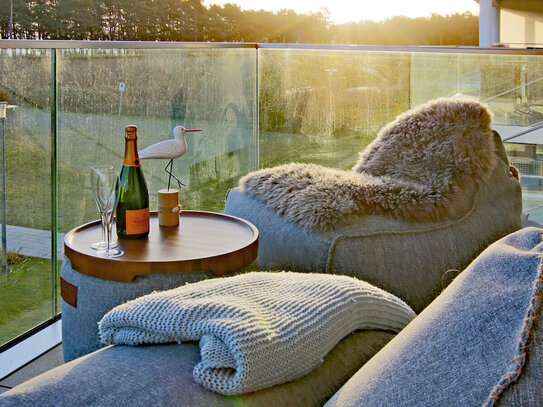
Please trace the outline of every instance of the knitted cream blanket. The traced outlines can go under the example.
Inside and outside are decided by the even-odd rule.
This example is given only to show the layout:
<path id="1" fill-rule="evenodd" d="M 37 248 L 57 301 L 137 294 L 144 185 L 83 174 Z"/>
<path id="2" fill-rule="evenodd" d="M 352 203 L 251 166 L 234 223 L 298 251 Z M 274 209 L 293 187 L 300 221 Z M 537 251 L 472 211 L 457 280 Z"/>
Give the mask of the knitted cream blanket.
<path id="1" fill-rule="evenodd" d="M 321 363 L 324 356 L 343 338 L 354 331 L 362 329 L 379 329 L 397 332 L 415 317 L 414 312 L 400 299 L 367 283 L 351 277 L 323 274 L 307 274 L 288 272 L 254 272 L 231 277 L 210 279 L 162 292 L 156 292 L 118 306 L 105 315 L 99 324 L 101 341 L 112 344 L 134 345 L 194 341 L 199 341 L 201 360 L 193 370 L 194 379 L 203 386 L 218 393 L 231 395 L 254 391 L 292 380 L 305 375 Z"/>
<path id="2" fill-rule="evenodd" d="M 352 221 L 356 217 L 374 214 L 388 215 L 414 221 L 440 220 L 447 216 L 454 216 L 465 196 L 465 189 L 474 183 L 485 179 L 496 165 L 495 148 L 491 126 L 492 113 L 483 105 L 475 101 L 448 99 L 439 99 L 398 116 L 392 123 L 383 128 L 377 137 L 360 155 L 359 161 L 350 172 L 311 164 L 292 163 L 250 173 L 240 180 L 240 189 L 260 200 L 288 220 L 299 224 L 307 229 L 325 231 Z"/>

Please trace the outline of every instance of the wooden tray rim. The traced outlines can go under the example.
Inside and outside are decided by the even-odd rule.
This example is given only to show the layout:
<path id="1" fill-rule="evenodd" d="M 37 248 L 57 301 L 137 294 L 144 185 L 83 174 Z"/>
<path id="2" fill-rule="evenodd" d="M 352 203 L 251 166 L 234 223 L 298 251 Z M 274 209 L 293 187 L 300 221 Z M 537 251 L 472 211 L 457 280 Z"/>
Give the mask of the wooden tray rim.
<path id="1" fill-rule="evenodd" d="M 91 221 L 70 230 L 64 237 L 64 249 L 66 257 L 72 261 L 72 257 L 79 258 L 83 257 L 94 260 L 99 264 L 108 265 L 108 269 L 116 264 L 123 267 L 124 272 L 113 274 L 102 272 L 91 272 L 87 270 L 82 270 L 76 265 L 72 264 L 73 269 L 83 274 L 103 279 L 115 281 L 131 281 L 136 275 L 145 275 L 159 273 L 170 273 L 175 266 L 181 267 L 187 265 L 204 263 L 208 264 L 216 259 L 220 260 L 226 256 L 238 255 L 244 258 L 248 255 L 254 260 L 258 250 L 258 246 L 259 232 L 256 226 L 244 219 L 231 215 L 216 212 L 193 210 L 183 210 L 181 215 L 186 214 L 196 216 L 215 217 L 226 218 L 250 229 L 253 233 L 252 239 L 248 240 L 245 245 L 235 250 L 217 253 L 210 256 L 206 256 L 176 260 L 127 260 L 122 257 L 114 258 L 106 258 L 95 255 L 80 252 L 68 242 L 74 234 L 89 228 L 100 224 L 100 220 Z M 148 264 L 150 270 L 146 272 L 139 271 L 135 272 L 128 271 L 129 265 L 138 266 L 137 265 Z M 152 210 L 151 217 L 158 217 L 158 212 Z M 162 270 L 161 264 L 170 266 Z M 213 273 L 219 275 L 224 272 L 216 273 L 214 270 Z M 154 265 L 160 270 L 154 270 Z M 189 271 L 179 270 L 182 272 L 191 272 Z M 244 265 L 249 264 L 244 261 Z"/>
<path id="2" fill-rule="evenodd" d="M 68 231 L 64 237 L 64 247 L 69 249 L 71 252 L 75 252 L 79 255 L 84 256 L 101 259 L 105 259 L 109 261 L 117 261 L 125 263 L 139 263 L 142 261 L 134 260 L 126 260 L 121 257 L 111 258 L 106 258 L 81 252 L 68 243 L 69 238 L 74 234 L 95 226 L 99 225 L 101 221 L 99 220 L 94 220 L 81 225 Z M 215 217 L 223 217 L 230 218 L 248 227 L 252 230 L 253 234 L 252 240 L 249 240 L 245 247 L 248 247 L 258 240 L 259 236 L 259 231 L 253 224 L 241 218 L 231 215 L 208 211 L 190 210 L 183 210 L 181 214 L 186 213 L 190 215 L 199 215 Z M 205 257 L 188 258 L 183 260 L 159 260 L 145 261 L 151 263 L 166 263 L 183 262 L 197 260 L 210 259 L 219 256 L 221 256 L 235 252 L 244 248 L 244 247 L 230 252 L 224 252 Z M 158 211 L 150 211 L 150 217 L 158 217 Z"/>

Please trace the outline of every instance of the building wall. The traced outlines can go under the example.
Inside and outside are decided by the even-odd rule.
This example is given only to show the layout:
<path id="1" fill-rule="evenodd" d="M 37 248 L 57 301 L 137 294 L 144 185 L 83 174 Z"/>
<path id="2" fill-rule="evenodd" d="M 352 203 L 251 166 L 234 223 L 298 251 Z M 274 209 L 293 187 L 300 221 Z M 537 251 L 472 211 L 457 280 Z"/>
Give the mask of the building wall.
<path id="1" fill-rule="evenodd" d="M 504 0 L 502 3 L 500 21 L 500 33 L 501 43 L 514 47 L 543 47 L 543 2 L 532 2 L 531 6 L 521 7 L 521 3 L 508 2 Z M 512 3 L 510 8 L 508 3 Z"/>

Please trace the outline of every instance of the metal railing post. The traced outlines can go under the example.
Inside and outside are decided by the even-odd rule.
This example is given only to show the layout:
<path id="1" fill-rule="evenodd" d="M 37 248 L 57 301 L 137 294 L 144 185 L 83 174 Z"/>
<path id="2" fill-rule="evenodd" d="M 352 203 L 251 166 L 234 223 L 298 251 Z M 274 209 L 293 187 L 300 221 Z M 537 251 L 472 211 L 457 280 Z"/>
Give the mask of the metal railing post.
<path id="1" fill-rule="evenodd" d="M 52 279 L 51 287 L 52 293 L 52 316 L 54 317 L 57 313 L 57 298 L 58 294 L 57 283 L 57 207 L 57 57 L 57 50 L 54 48 L 51 49 L 51 119 L 50 128 L 51 136 L 51 224 L 51 257 Z"/>
<path id="2" fill-rule="evenodd" d="M 255 103 L 254 108 L 255 112 L 253 122 L 253 138 L 255 142 L 255 149 L 254 170 L 259 170 L 260 154 L 260 115 L 260 104 L 259 85 L 260 87 L 259 78 L 260 74 L 259 70 L 260 68 L 259 61 L 260 55 L 260 51 L 258 46 L 255 47 Z"/>
<path id="3" fill-rule="evenodd" d="M 1 248 L 2 252 L 1 259 L 1 266 L 2 274 L 7 274 L 9 271 L 7 261 L 7 239 L 6 232 L 7 234 L 6 223 L 6 196 L 5 192 L 6 188 L 5 177 L 5 142 L 4 138 L 5 134 L 5 121 L 7 114 L 7 102 L 2 101 L 0 104 L 0 118 L 1 122 L 0 127 L 0 141 L 1 145 L 0 150 L 1 170 L 0 178 L 1 198 L 0 196 L 1 204 L 1 220 L 2 224 L 1 231 Z"/>

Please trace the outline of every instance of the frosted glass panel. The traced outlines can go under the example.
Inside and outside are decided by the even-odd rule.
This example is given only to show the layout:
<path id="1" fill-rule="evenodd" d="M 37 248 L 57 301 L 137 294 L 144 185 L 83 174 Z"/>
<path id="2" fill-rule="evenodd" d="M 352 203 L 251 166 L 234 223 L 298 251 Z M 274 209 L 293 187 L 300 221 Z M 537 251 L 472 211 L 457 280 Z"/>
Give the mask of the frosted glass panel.
<path id="1" fill-rule="evenodd" d="M 16 108 L 8 108 L 5 119 L 0 117 L 0 128 L 5 156 L 4 165 L 5 187 L 5 201 L 0 200 L 0 212 L 5 210 L 6 224 L 6 257 L 2 256 L 0 272 L 0 346 L 53 316 L 53 299 L 54 293 L 51 254 L 51 154 L 50 105 L 51 52 L 47 50 L 21 49 L 0 49 L 0 101 L 5 101 Z"/>
<path id="2" fill-rule="evenodd" d="M 256 78 L 255 49 L 186 49 L 164 50 L 119 49 L 94 50 L 61 50 L 58 58 L 59 144 L 59 229 L 66 230 L 98 217 L 89 186 L 90 165 L 109 164 L 120 170 L 124 152 L 124 126 L 133 124 L 138 127 L 138 146 L 140 150 L 154 143 L 172 138 L 174 126 L 181 125 L 187 128 L 200 128 L 203 132 L 187 133 L 188 151 L 182 156 L 174 160 L 173 171 L 185 186 L 180 189 L 180 201 L 185 209 L 195 209 L 223 211 L 225 192 L 237 183 L 238 178 L 256 167 L 257 160 L 255 123 Z M 167 187 L 168 176 L 164 170 L 168 160 L 143 160 L 142 165 L 149 189 L 151 210 L 156 210 L 157 190 Z"/>
<path id="3" fill-rule="evenodd" d="M 543 59 L 539 56 L 515 55 L 505 55 L 426 53 L 413 53 L 411 59 L 411 107 L 439 97 L 449 97 L 457 95 L 470 97 L 487 103 L 494 114 L 494 124 L 501 125 L 518 125 L 525 126 L 540 122 L 543 118 L 541 106 L 543 101 Z"/>
<path id="4" fill-rule="evenodd" d="M 409 108 L 409 54 L 380 52 L 305 50 L 271 50 L 261 49 L 259 53 L 260 115 L 260 163 L 261 167 L 292 161 L 317 163 L 340 168 L 348 168 L 354 164 L 360 151 L 373 139 L 380 128 L 401 112 Z"/>

